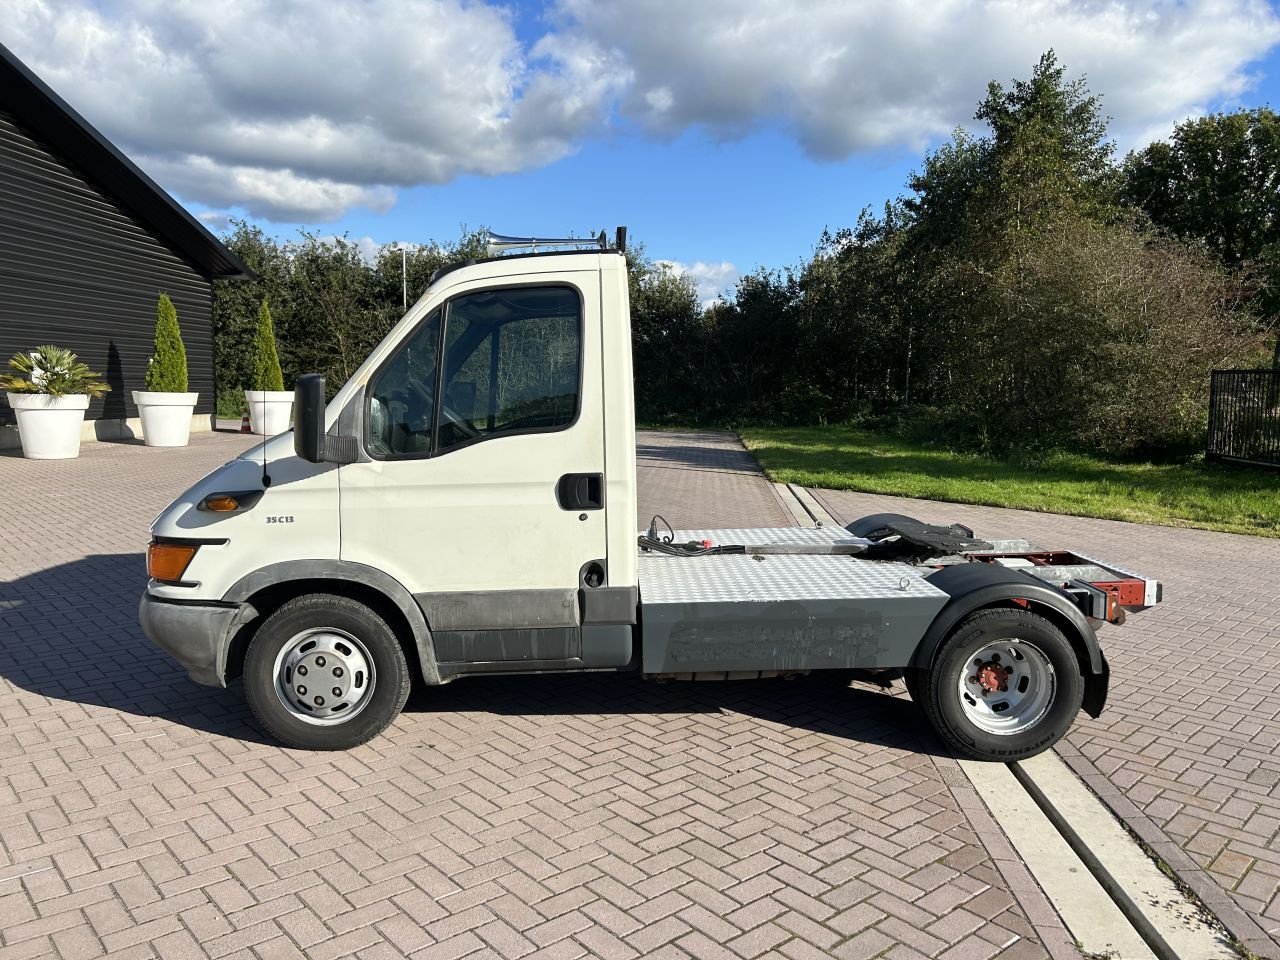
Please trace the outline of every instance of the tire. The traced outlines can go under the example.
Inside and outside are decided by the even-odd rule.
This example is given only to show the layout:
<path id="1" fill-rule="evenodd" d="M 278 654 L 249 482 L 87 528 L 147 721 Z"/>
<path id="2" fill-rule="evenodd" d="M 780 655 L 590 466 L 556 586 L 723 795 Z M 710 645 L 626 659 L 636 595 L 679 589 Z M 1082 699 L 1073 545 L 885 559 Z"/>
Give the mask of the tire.
<path id="1" fill-rule="evenodd" d="M 1016 608 L 994 608 L 976 612 L 963 620 L 938 650 L 931 669 L 922 672 L 914 682 L 921 695 L 917 698 L 932 726 L 951 749 L 961 756 L 973 759 L 1006 762 L 1022 760 L 1047 750 L 1066 734 L 1079 711 L 1085 686 L 1079 659 L 1069 640 L 1053 623 L 1029 611 Z"/>
<path id="2" fill-rule="evenodd" d="M 343 750 L 363 744 L 384 731 L 400 712 L 409 693 L 410 679 L 404 652 L 394 631 L 378 613 L 356 600 L 328 594 L 309 594 L 290 600 L 268 617 L 251 640 L 244 664 L 244 690 L 249 704 L 258 722 L 269 734 L 288 746 L 312 750 Z"/>
<path id="3" fill-rule="evenodd" d="M 922 523 L 914 518 L 899 514 L 891 513 L 882 513 L 863 517 L 847 525 L 846 530 L 851 536 L 871 539 L 871 535 L 884 531 L 887 524 L 895 522 L 905 521 L 916 524 Z"/>

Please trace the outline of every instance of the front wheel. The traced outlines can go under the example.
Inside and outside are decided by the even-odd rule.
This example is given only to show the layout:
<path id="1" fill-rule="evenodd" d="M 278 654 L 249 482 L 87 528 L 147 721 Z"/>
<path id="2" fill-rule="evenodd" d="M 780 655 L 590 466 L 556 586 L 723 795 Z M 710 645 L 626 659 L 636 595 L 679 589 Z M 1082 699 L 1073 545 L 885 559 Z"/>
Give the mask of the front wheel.
<path id="1" fill-rule="evenodd" d="M 374 610 L 354 600 L 324 593 L 298 597 L 282 605 L 260 626 L 246 653 L 244 679 L 246 699 L 259 723 L 276 738 L 289 746 L 316 750 L 341 750 L 361 745 L 382 732 L 401 711 L 409 691 L 409 673 L 403 650 L 393 630 Z"/>
<path id="2" fill-rule="evenodd" d="M 931 668 L 917 678 L 918 699 L 935 730 L 954 751 L 967 758 L 1005 762 L 1019 761 L 1045 751 L 1065 735 L 1080 708 L 1084 685 L 1077 653 L 1061 630 L 1048 620 L 1021 608 L 995 608 L 976 612 L 963 620 L 939 649 Z"/>

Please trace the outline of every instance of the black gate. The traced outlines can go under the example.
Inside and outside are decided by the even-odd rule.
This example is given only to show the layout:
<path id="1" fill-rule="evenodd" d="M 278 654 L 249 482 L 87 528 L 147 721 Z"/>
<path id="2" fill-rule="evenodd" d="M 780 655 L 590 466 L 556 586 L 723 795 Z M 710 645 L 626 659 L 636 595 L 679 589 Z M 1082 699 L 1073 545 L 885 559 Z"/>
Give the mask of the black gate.
<path id="1" fill-rule="evenodd" d="M 1212 372 L 1208 431 L 1206 455 L 1211 460 L 1227 460 L 1280 467 L 1280 370 L 1233 370 Z"/>

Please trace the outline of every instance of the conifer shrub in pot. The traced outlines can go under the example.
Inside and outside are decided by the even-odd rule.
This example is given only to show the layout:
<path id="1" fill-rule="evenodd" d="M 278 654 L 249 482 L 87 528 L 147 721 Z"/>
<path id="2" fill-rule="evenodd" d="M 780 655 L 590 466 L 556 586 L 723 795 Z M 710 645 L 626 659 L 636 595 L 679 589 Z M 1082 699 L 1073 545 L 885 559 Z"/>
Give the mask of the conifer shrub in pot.
<path id="1" fill-rule="evenodd" d="M 272 320 L 268 304 L 265 298 L 260 307 L 254 345 L 252 389 L 245 389 L 252 433 L 273 436 L 291 429 L 293 392 L 285 390 L 282 372 L 279 361 Z"/>
<path id="2" fill-rule="evenodd" d="M 161 293 L 157 305 L 153 352 L 146 371 L 145 390 L 133 392 L 133 399 L 139 411 L 144 441 L 149 446 L 185 446 L 188 442 L 194 407 L 198 399 L 198 392 L 188 392 L 188 371 L 185 348 L 181 335 L 176 309 L 168 295 Z"/>

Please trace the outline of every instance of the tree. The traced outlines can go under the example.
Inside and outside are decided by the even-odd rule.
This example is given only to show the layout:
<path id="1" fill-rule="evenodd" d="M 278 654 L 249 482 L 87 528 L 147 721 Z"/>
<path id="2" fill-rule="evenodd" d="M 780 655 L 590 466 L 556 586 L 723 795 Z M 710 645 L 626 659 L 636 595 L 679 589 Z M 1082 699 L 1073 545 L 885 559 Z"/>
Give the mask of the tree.
<path id="1" fill-rule="evenodd" d="M 240 220 L 223 240 L 257 275 L 250 281 L 215 281 L 213 311 L 214 349 L 220 414 L 239 415 L 240 390 L 255 383 L 255 315 L 264 299 L 271 304 L 274 323 L 280 334 L 279 359 L 286 383 L 309 371 L 325 372 L 330 395 L 338 390 L 373 348 L 403 314 L 400 246 L 393 244 L 380 248 L 370 263 L 361 247 L 347 236 L 327 237 L 301 230 L 298 240 L 283 242 Z M 439 268 L 484 254 L 483 232 L 463 230 L 459 240 L 452 243 L 405 244 L 409 294 L 416 301 Z"/>
<path id="2" fill-rule="evenodd" d="M 1176 127 L 1170 142 L 1159 141 L 1127 156 L 1123 168 L 1122 198 L 1126 204 L 1145 213 L 1154 224 L 1178 237 L 1201 242 L 1231 269 L 1252 265 L 1259 283 L 1256 303 L 1264 322 L 1273 325 L 1280 316 L 1280 114 L 1266 107 L 1189 119 Z M 1280 368 L 1280 338 L 1276 340 L 1272 362 Z"/>
<path id="3" fill-rule="evenodd" d="M 926 162 L 923 174 L 911 180 L 916 196 L 904 204 L 911 218 L 905 251 L 914 299 L 907 299 L 922 355 L 929 351 L 930 399 L 947 410 L 952 422 L 987 446 L 1079 444 L 1106 452 L 1184 448 L 1195 435 L 1206 404 L 1208 373 L 1213 366 L 1248 355 L 1255 342 L 1235 277 L 1181 245 L 1142 235 L 1118 208 L 1110 144 L 1098 101 L 1080 79 L 1069 83 L 1050 52 L 1041 58 L 1030 81 L 1015 81 L 1008 91 L 993 82 L 976 115 L 988 123 L 989 134 L 974 139 L 962 134 Z"/>
<path id="4" fill-rule="evenodd" d="M 153 349 L 146 373 L 145 384 L 148 391 L 185 393 L 188 388 L 188 369 L 185 348 L 181 335 L 176 309 L 166 292 L 158 297 Z"/>
<path id="5" fill-rule="evenodd" d="M 436 272 L 448 266 L 487 255 L 486 244 L 487 231 L 470 230 L 463 226 L 458 241 L 444 243 L 433 240 L 423 244 L 408 244 L 392 243 L 380 247 L 371 264 L 370 295 L 378 310 L 377 325 L 385 334 L 405 312 L 402 297 L 407 293 L 408 305 L 412 306 L 425 292 Z"/>
<path id="6" fill-rule="evenodd" d="M 950 141 L 925 157 L 922 171 L 909 176 L 908 186 L 912 194 L 901 202 L 912 223 L 910 246 L 915 254 L 944 250 L 963 235 L 974 214 L 974 206 L 989 202 L 1002 181 L 1007 183 L 1011 164 L 1019 161 L 1028 168 L 1020 172 L 1044 185 L 1046 177 L 1058 177 L 1060 188 L 1096 215 L 1108 216 L 1115 197 L 1116 175 L 1111 162 L 1115 144 L 1107 136 L 1108 119 L 1103 115 L 1100 98 L 1091 93 L 1083 76 L 1069 81 L 1052 48 L 1041 56 L 1029 80 L 1014 80 L 1008 89 L 992 80 L 973 117 L 987 124 L 989 134 L 978 137 L 958 128 Z"/>
<path id="7" fill-rule="evenodd" d="M 760 269 L 738 279 L 732 300 L 707 312 L 716 349 L 714 366 L 721 417 L 769 422 L 788 419 L 788 408 L 804 407 L 803 392 L 794 390 L 797 381 L 795 363 L 797 338 L 795 307 L 800 294 L 799 283 L 793 271 Z"/>
<path id="8" fill-rule="evenodd" d="M 254 344 L 252 389 L 263 391 L 282 391 L 284 387 L 284 380 L 277 352 L 274 330 L 268 302 L 265 298 L 261 304 L 259 311 Z"/>
<path id="9" fill-rule="evenodd" d="M 626 252 L 630 301 L 637 415 L 641 420 L 706 419 L 711 416 L 705 379 L 710 370 L 710 339 L 693 280 L 655 263 L 646 256 L 643 244 L 632 242 Z"/>
<path id="10" fill-rule="evenodd" d="M 288 326 L 293 298 L 290 257 L 284 245 L 264 233 L 262 229 L 242 221 L 232 221 L 232 230 L 221 239 L 257 276 L 252 280 L 215 280 L 213 286 L 212 322 L 216 389 L 219 415 L 239 417 L 242 409 L 243 389 L 253 387 L 256 320 L 262 302 L 267 299 L 274 307 L 275 318 Z"/>
<path id="11" fill-rule="evenodd" d="M 386 332 L 380 323 L 370 287 L 371 273 L 357 246 L 346 237 L 325 238 L 303 231 L 301 240 L 289 248 L 294 299 L 287 326 L 282 324 L 282 332 L 290 347 L 283 362 L 292 378 L 309 371 L 323 372 L 331 393 L 341 387 Z"/>
<path id="12" fill-rule="evenodd" d="M 1109 119 L 1101 113 L 1101 99 L 1090 92 L 1084 76 L 1067 81 L 1065 67 L 1059 64 L 1055 53 L 1051 48 L 1042 55 L 1028 80 L 1014 80 L 1007 90 L 998 82 L 990 81 L 986 98 L 979 105 L 974 118 L 987 123 L 991 131 L 991 150 L 996 157 L 1006 157 L 1018 150 L 1020 141 L 1031 131 L 1043 140 L 1042 152 L 1053 158 L 1055 166 L 1065 182 L 1093 193 L 1095 199 L 1105 199 L 1115 188 L 1115 176 L 1110 162 L 1115 146 L 1106 133 Z"/>
<path id="13" fill-rule="evenodd" d="M 838 422 L 860 415 L 882 413 L 894 405 L 912 402 L 913 368 L 918 349 L 914 336 L 910 285 L 904 282 L 903 211 L 900 205 L 890 203 L 879 218 L 864 208 L 855 227 L 823 232 L 813 258 L 799 271 L 794 330 L 796 345 L 784 405 L 789 418 L 812 422 Z"/>

